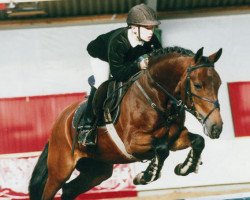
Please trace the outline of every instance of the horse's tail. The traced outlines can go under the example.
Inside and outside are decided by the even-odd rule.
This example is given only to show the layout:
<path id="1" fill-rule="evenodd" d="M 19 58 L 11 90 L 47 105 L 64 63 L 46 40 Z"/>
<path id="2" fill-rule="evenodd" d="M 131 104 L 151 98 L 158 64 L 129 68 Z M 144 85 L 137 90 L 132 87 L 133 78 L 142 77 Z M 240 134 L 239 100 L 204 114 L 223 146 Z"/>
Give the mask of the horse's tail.
<path id="1" fill-rule="evenodd" d="M 48 175 L 47 159 L 48 155 L 48 142 L 39 158 L 37 163 L 32 174 L 29 184 L 29 192 L 30 200 L 38 200 L 42 199 L 42 196 L 45 185 Z"/>

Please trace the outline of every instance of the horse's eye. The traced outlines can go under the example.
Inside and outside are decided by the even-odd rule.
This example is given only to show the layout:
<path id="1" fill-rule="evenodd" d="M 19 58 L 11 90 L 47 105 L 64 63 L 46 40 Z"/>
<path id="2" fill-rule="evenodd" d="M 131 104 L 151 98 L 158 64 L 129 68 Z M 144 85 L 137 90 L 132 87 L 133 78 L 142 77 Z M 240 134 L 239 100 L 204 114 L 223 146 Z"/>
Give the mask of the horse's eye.
<path id="1" fill-rule="evenodd" d="M 202 85 L 199 83 L 194 83 L 194 85 L 195 89 L 199 90 L 202 89 Z"/>

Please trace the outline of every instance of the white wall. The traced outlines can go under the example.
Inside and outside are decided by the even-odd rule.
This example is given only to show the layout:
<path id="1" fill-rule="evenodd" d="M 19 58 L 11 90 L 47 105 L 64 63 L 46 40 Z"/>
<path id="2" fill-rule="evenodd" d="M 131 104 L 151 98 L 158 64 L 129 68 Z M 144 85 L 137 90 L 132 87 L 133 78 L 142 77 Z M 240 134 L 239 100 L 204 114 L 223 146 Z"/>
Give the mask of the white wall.
<path id="1" fill-rule="evenodd" d="M 118 25 L 101 25 L 99 26 L 74 26 L 45 28 L 27 29 L 5 30 L 0 30 L 0 97 L 9 97 L 26 96 L 77 92 L 89 90 L 86 79 L 90 74 L 89 62 L 86 50 L 87 44 L 99 34 L 108 31 L 114 26 L 118 27 Z"/>
<path id="2" fill-rule="evenodd" d="M 125 24 L 105 24 L 101 25 L 86 25 L 45 28 L 6 30 L 0 30 L 0 98 L 7 97 L 27 96 L 88 91 L 87 78 L 91 73 L 86 47 L 89 41 L 90 41 L 100 34 L 121 26 L 125 26 Z M 204 55 L 210 55 L 222 47 L 223 51 L 222 57 L 216 64 L 216 68 L 220 75 L 223 83 L 220 90 L 219 97 L 221 105 L 221 111 L 224 122 L 224 127 L 221 139 L 217 141 L 213 141 L 205 137 L 207 145 L 204 154 L 209 167 L 205 169 L 204 174 L 200 176 L 191 175 L 193 183 L 196 184 L 196 180 L 205 184 L 209 184 L 212 182 L 218 183 L 217 177 L 220 176 L 219 182 L 224 182 L 224 183 L 250 180 L 250 176 L 246 169 L 250 167 L 249 165 L 250 161 L 248 157 L 249 153 L 249 139 L 242 139 L 241 142 L 247 141 L 248 145 L 242 145 L 234 138 L 234 134 L 227 87 L 227 82 L 240 81 L 250 81 L 250 75 L 249 59 L 250 47 L 250 14 L 238 15 L 163 20 L 160 27 L 163 32 L 163 42 L 164 46 L 172 46 L 176 45 L 196 51 L 201 47 L 204 47 Z M 192 132 L 202 133 L 202 129 L 200 124 L 191 116 L 189 116 L 186 124 Z M 190 181 L 191 178 L 174 179 L 176 180 L 168 187 L 181 186 L 178 184 L 184 180 Z M 180 156 L 180 162 L 186 157 L 186 151 L 174 153 Z M 175 177 L 166 177 L 166 182 L 172 182 Z M 227 170 L 232 168 L 232 174 Z M 202 181 L 206 176 L 210 178 Z M 167 159 L 166 163 L 172 164 Z M 227 178 L 230 173 L 229 180 Z"/>

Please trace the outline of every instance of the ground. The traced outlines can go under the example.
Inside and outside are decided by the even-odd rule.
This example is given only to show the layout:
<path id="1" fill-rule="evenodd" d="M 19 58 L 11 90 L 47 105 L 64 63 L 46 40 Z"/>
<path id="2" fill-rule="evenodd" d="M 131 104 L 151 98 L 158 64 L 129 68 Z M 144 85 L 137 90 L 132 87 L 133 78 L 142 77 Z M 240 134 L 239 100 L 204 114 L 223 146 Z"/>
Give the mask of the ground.
<path id="1" fill-rule="evenodd" d="M 190 191 L 184 192 L 180 190 L 173 191 L 169 192 L 166 191 L 165 194 L 161 195 L 154 195 L 157 193 L 164 193 L 164 191 L 155 192 L 152 194 L 151 195 L 149 191 L 146 195 L 148 196 L 144 196 L 132 198 L 121 198 L 118 200 L 156 200 L 154 199 L 161 200 L 173 200 L 189 198 L 195 198 L 212 196 L 223 195 L 227 195 L 232 194 L 230 195 L 235 195 L 243 193 L 248 193 L 248 197 L 250 193 L 250 188 L 245 188 L 245 186 L 244 185 L 241 189 L 237 186 L 236 185 L 235 189 L 217 189 L 219 190 L 212 189 L 209 191 L 193 191 L 195 192 Z"/>

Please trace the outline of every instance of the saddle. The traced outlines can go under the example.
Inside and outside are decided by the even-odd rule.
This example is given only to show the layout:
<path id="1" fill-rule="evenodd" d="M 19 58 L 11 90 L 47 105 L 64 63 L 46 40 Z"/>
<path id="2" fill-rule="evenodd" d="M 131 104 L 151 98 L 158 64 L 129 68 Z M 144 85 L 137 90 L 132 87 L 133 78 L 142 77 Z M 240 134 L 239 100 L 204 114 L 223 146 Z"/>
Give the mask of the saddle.
<path id="1" fill-rule="evenodd" d="M 105 82 L 100 86 L 96 92 L 92 104 L 93 102 L 93 112 L 95 116 L 96 125 L 99 126 L 104 126 L 106 121 L 103 114 L 109 112 L 111 117 L 111 122 L 115 124 L 119 116 L 120 110 L 120 104 L 124 95 L 129 87 L 125 85 L 123 88 L 123 83 L 121 82 L 117 82 L 111 79 Z M 78 129 L 79 130 L 83 125 L 83 116 L 86 109 L 86 101 L 85 101 L 80 104 L 76 110 L 74 115 L 72 124 L 74 129 Z"/>
<path id="2" fill-rule="evenodd" d="M 119 116 L 120 112 L 120 104 L 126 92 L 129 87 L 125 85 L 121 82 L 117 82 L 117 81 L 111 79 L 111 80 L 107 81 L 99 87 L 96 93 L 93 101 L 94 109 L 94 113 L 97 118 L 98 126 L 104 126 L 107 121 L 106 117 L 105 117 L 107 113 L 108 113 L 110 117 L 108 121 L 111 123 L 115 124 Z"/>

